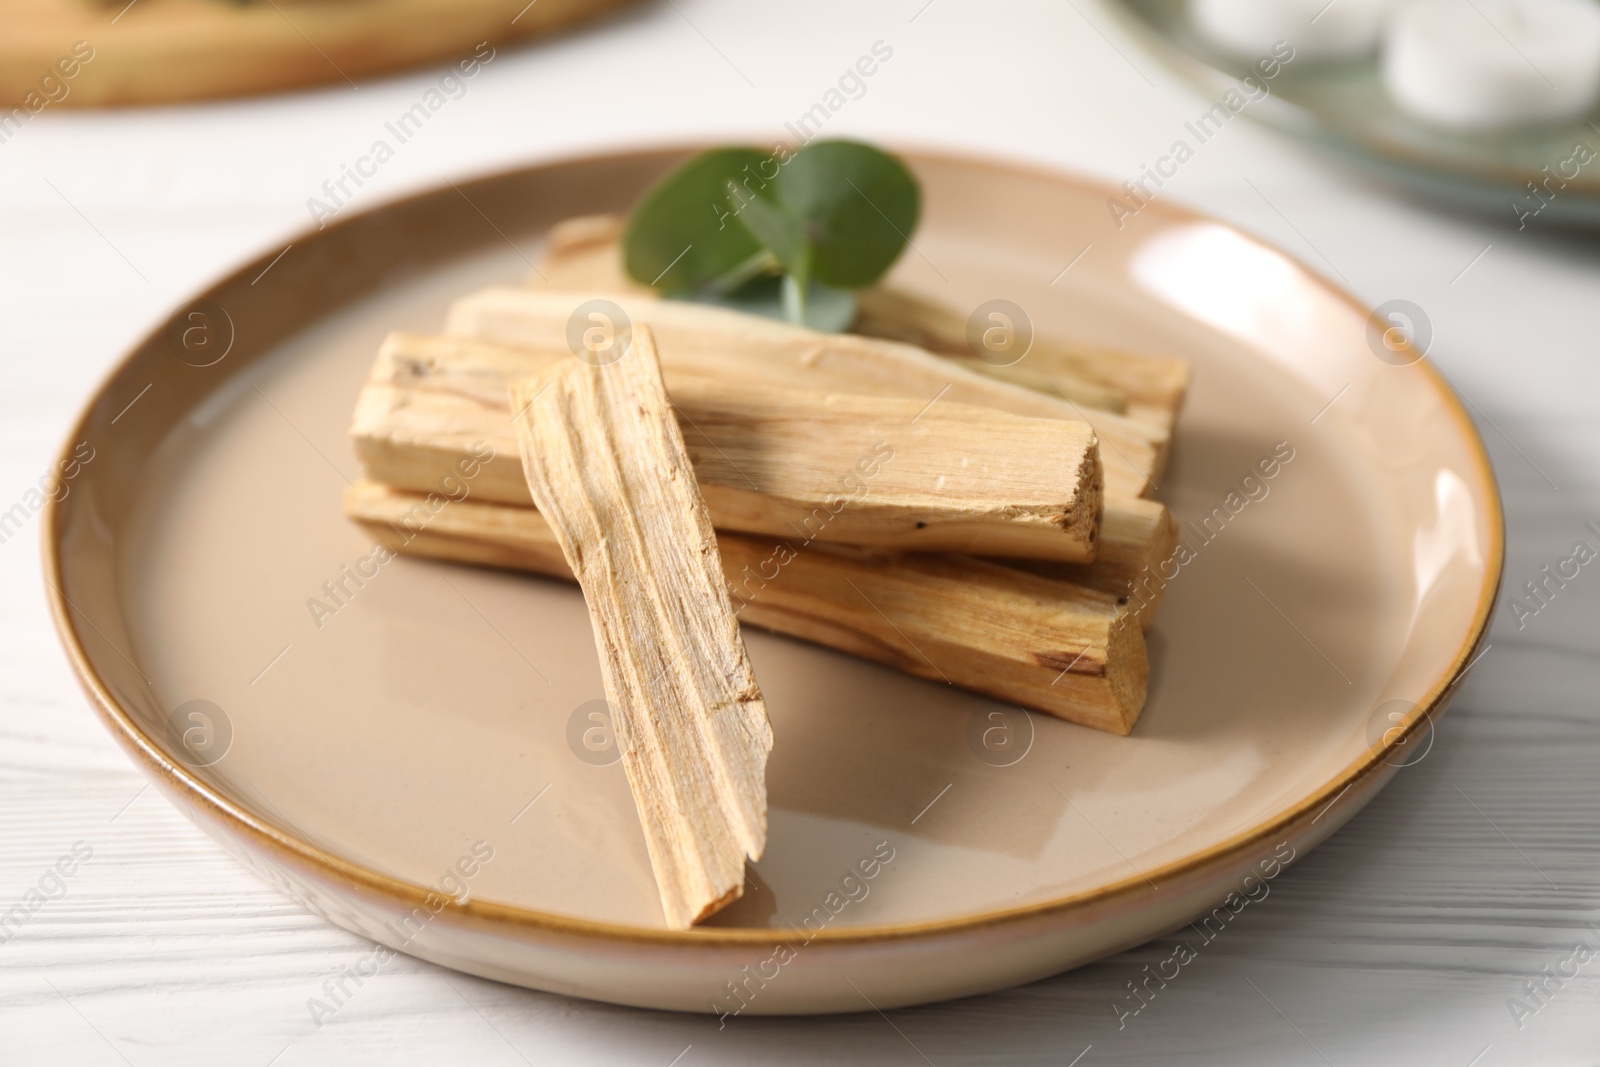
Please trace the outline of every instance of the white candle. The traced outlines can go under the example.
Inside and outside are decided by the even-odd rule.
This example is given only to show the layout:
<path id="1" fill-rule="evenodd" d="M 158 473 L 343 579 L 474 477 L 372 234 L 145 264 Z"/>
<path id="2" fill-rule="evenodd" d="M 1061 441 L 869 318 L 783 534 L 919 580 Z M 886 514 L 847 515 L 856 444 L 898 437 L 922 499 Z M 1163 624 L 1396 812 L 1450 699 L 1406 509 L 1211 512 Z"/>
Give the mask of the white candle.
<path id="1" fill-rule="evenodd" d="M 1386 13 L 1395 5 L 1393 0 L 1201 0 L 1190 0 L 1190 22 L 1205 39 L 1224 50 L 1249 59 L 1268 54 L 1282 41 L 1293 48 L 1297 59 L 1319 60 L 1360 58 L 1375 49 Z"/>
<path id="2" fill-rule="evenodd" d="M 1438 125 L 1461 129 L 1487 129 L 1524 123 L 1553 122 L 1580 116 L 1593 106 L 1600 91 L 1600 5 L 1593 0 L 1416 0 L 1397 11 L 1386 36 L 1383 70 L 1384 83 L 1397 104 L 1416 117 Z"/>

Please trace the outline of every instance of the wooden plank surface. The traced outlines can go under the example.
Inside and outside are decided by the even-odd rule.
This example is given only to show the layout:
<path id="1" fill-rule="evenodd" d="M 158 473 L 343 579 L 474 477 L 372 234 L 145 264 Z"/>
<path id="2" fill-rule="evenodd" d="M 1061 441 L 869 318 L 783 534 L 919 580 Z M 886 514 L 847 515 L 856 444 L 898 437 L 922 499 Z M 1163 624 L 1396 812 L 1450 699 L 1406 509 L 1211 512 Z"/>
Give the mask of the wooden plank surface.
<path id="1" fill-rule="evenodd" d="M 1437 731 L 1435 749 L 1321 848 L 1290 870 L 1121 1031 L 1110 1005 L 1171 950 L 1161 941 L 1076 972 L 1005 993 L 929 1008 L 817 1020 L 706 1019 L 631 1011 L 501 987 L 400 957 L 319 1029 L 305 1007 L 326 980 L 370 954 L 371 945 L 310 915 L 247 872 L 149 790 L 90 713 L 48 628 L 37 564 L 37 519 L 0 553 L 0 901 L 15 899 L 79 839 L 96 849 L 66 894 L 0 950 L 0 1063 L 153 1064 L 669 1064 L 818 1063 L 1076 1065 L 1390 1065 L 1589 1067 L 1600 1061 L 1600 977 L 1591 965 L 1518 1030 L 1505 1002 L 1600 919 L 1600 582 L 1588 574 L 1522 630 L 1502 607 L 1492 644 Z M 587 35 L 497 67 L 482 126 L 438 124 L 439 147 L 418 143 L 413 183 L 638 138 L 689 137 L 712 121 L 765 130 L 801 112 L 876 38 L 891 42 L 896 56 L 836 128 L 1029 156 L 1048 164 L 1132 179 L 1209 103 L 1176 87 L 1094 4 L 967 5 L 919 0 L 878 9 L 832 0 L 789 11 L 720 0 L 678 0 L 678 5 L 758 87 L 754 92 L 670 5 L 654 6 L 604 38 L 606 61 L 650 80 L 650 91 L 599 70 Z M 197 285 L 263 249 L 276 253 L 305 222 L 304 197 L 326 177 L 327 161 L 300 150 L 320 136 L 336 155 L 401 97 L 370 99 L 365 91 L 129 118 L 112 141 L 48 114 L 0 152 L 1 242 L 0 481 L 8 505 L 43 472 L 79 404 L 120 351 Z M 1427 308 L 1438 336 L 1437 362 L 1472 402 L 1501 477 L 1509 515 L 1509 589 L 1568 553 L 1584 522 L 1600 518 L 1600 371 L 1590 357 L 1600 265 L 1589 243 L 1421 210 L 1255 129 L 1232 123 L 1163 192 L 1255 230 L 1375 304 L 1401 293 Z M 559 98 L 585 72 L 590 95 L 574 115 L 532 121 L 527 102 Z M 1089 234 L 1045 270 L 1044 282 L 1092 243 L 1076 271 L 1104 248 Z M 529 268 L 507 247 L 506 277 Z"/>

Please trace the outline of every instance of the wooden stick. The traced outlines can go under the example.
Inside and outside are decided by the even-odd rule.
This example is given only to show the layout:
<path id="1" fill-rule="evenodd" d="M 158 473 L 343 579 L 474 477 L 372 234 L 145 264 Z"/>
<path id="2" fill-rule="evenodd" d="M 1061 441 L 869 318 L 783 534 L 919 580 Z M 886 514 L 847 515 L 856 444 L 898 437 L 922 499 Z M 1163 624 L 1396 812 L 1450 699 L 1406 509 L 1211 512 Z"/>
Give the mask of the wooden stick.
<path id="1" fill-rule="evenodd" d="M 1024 360 L 1008 367 L 994 367 L 974 357 L 967 338 L 967 319 L 953 308 L 890 282 L 858 292 L 859 312 L 852 329 L 855 333 L 913 344 L 962 361 L 969 369 L 1087 406 L 1128 415 L 1172 429 L 1191 381 L 1188 362 L 1177 358 L 1145 356 L 1038 335 Z M 649 294 L 650 290 L 630 280 L 621 266 L 619 243 L 626 220 L 616 215 L 592 215 L 565 220 L 552 228 L 536 274 L 529 282 L 570 290 L 613 290 Z"/>
<path id="2" fill-rule="evenodd" d="M 532 506 L 517 454 L 506 391 L 510 383 L 568 356 L 494 346 L 460 339 L 396 333 L 387 338 L 358 402 L 351 434 L 368 479 L 400 488 L 424 492 L 437 489 L 467 463 L 478 471 L 470 490 L 477 500 Z M 1109 496 L 1104 499 L 1096 562 L 1049 573 L 1119 597 L 1171 555 L 1176 545 L 1176 529 L 1166 508 L 1155 500 Z M 1153 620 L 1162 583 L 1149 583 L 1152 593 L 1133 599 L 1140 623 L 1147 628 Z M 798 531 L 780 527 L 778 534 L 825 539 L 833 524 L 801 518 Z M 719 524 L 720 487 L 701 481 L 715 524 Z M 707 438 L 692 429 L 686 435 L 692 459 Z"/>
<path id="3" fill-rule="evenodd" d="M 1164 465 L 1169 430 L 1124 416 L 1084 408 L 1072 402 L 989 377 L 913 346 L 848 334 L 827 334 L 712 306 L 624 293 L 571 293 L 495 287 L 458 300 L 449 314 L 446 333 L 492 343 L 556 352 L 569 350 L 569 335 L 589 325 L 583 305 L 602 299 L 620 307 L 633 323 L 648 322 L 654 332 L 667 373 L 781 389 L 970 404 L 1025 416 L 1089 422 L 1100 440 L 1106 492 L 1113 495 L 1140 496 L 1152 489 Z"/>
<path id="4" fill-rule="evenodd" d="M 955 309 L 897 286 L 881 285 L 858 293 L 858 316 L 851 328 L 858 333 L 914 344 L 958 360 L 971 369 L 1048 394 L 1058 394 L 1086 405 L 1109 406 L 1096 398 L 1098 390 L 1120 401 L 1112 409 L 1171 431 L 1190 385 L 1190 366 L 1182 359 L 1134 355 L 1107 348 L 1066 342 L 1036 333 L 1024 359 L 1008 366 L 993 366 L 974 356 L 967 334 L 967 319 Z"/>
<path id="5" fill-rule="evenodd" d="M 627 219 L 615 213 L 570 217 L 551 226 L 538 266 L 542 274 L 547 266 L 564 276 L 559 279 L 552 277 L 545 280 L 555 288 L 580 289 L 615 289 L 648 292 L 648 288 L 631 280 L 621 266 L 620 243 Z"/>
<path id="6" fill-rule="evenodd" d="M 887 283 L 859 293 L 860 308 L 854 329 L 861 333 L 919 345 L 966 361 L 969 368 L 1089 407 L 1130 414 L 1171 430 L 1191 378 L 1186 361 L 1142 356 L 1037 338 L 1025 362 L 1001 369 L 973 359 L 966 345 L 964 321 L 947 307 Z M 1114 483 L 1108 488 L 1098 559 L 1092 566 L 1013 560 L 1013 565 L 1122 596 L 1169 558 L 1176 546 L 1176 527 L 1165 508 L 1152 502 L 1126 499 Z M 553 225 L 532 284 L 571 290 L 613 290 L 651 296 L 652 290 L 632 281 L 622 268 L 618 246 L 626 220 L 617 214 L 578 216 Z M 1149 628 L 1165 583 L 1143 581 L 1148 593 L 1130 599 L 1142 626 Z"/>
<path id="7" fill-rule="evenodd" d="M 583 590 L 593 623 L 607 698 L 618 709 L 616 727 L 622 758 L 641 819 L 668 927 L 685 930 L 743 894 L 745 856 L 759 860 L 766 842 L 765 767 L 773 739 L 763 700 L 734 617 L 712 526 L 663 385 L 650 331 L 641 325 L 625 355 L 603 366 L 573 358 L 511 388 L 514 418 L 529 489 Z"/>
<path id="8" fill-rule="evenodd" d="M 1148 668 L 1143 635 L 1115 596 L 976 560 L 951 556 L 888 556 L 737 534 L 718 535 L 722 563 L 741 622 L 843 651 L 923 677 L 984 693 L 1082 725 L 1121 734 L 1129 734 L 1144 704 Z M 345 512 L 389 549 L 411 555 L 525 571 L 571 580 L 571 573 L 547 523 L 535 509 L 404 493 L 367 482 L 346 490 Z"/>
<path id="9" fill-rule="evenodd" d="M 1086 563 L 1095 557 L 1101 494 L 1097 444 L 1087 424 L 1015 416 L 985 408 L 884 398 L 784 392 L 669 375 L 668 387 L 700 486 L 717 529 L 817 539 L 909 551 L 945 551 Z M 476 442 L 484 441 L 505 457 L 487 484 L 491 500 L 529 503 L 525 482 L 509 460 L 513 442 L 505 385 L 540 369 L 572 360 L 572 355 L 505 349 L 464 340 L 397 333 L 386 339 L 358 402 L 351 434 L 368 478 L 395 487 L 424 490 L 434 487 Z"/>
<path id="10" fill-rule="evenodd" d="M 1103 517 L 1099 559 L 1088 565 L 1039 560 L 1001 559 L 997 562 L 1050 578 L 1071 582 L 1116 596 L 1137 619 L 1141 627 L 1148 630 L 1154 619 L 1167 582 L 1150 579 L 1169 563 L 1177 546 L 1177 526 L 1169 511 L 1156 501 L 1127 499 L 1109 502 Z"/>

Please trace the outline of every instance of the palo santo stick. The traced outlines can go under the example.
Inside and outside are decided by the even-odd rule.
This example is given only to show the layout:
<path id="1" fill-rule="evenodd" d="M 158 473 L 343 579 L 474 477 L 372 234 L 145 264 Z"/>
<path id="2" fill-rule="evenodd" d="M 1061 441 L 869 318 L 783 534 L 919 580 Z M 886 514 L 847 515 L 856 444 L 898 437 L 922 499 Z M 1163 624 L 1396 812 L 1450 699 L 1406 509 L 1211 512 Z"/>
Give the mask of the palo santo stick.
<path id="1" fill-rule="evenodd" d="M 1179 359 L 1144 356 L 1037 335 L 1025 359 L 1008 367 L 995 367 L 973 357 L 967 336 L 967 320 L 957 310 L 889 282 L 858 292 L 859 313 L 851 329 L 857 333 L 916 345 L 938 353 L 963 358 L 970 369 L 1091 407 L 1122 413 L 1172 427 L 1191 381 L 1188 363 Z M 558 289 L 651 292 L 631 280 L 621 266 L 619 244 L 626 220 L 616 215 L 591 215 L 565 220 L 551 228 L 535 280 Z"/>
<path id="2" fill-rule="evenodd" d="M 1105 390 L 1124 400 L 1116 409 L 1130 416 L 1172 429 L 1190 382 L 1189 364 L 1182 359 L 1140 356 L 1104 348 L 1071 344 L 1036 333 L 1025 358 L 1009 366 L 993 366 L 974 356 L 967 336 L 967 319 L 952 308 L 898 287 L 884 285 L 862 291 L 858 296 L 858 316 L 851 329 L 863 334 L 905 342 L 963 360 L 963 366 L 1045 393 L 1057 392 L 1077 402 L 1098 406 L 1093 390 Z"/>
<path id="3" fill-rule="evenodd" d="M 530 283 L 541 278 L 557 289 L 585 289 L 651 292 L 649 288 L 632 280 L 622 267 L 620 245 L 627 219 L 615 213 L 571 217 L 553 225 L 547 235 L 545 247 Z M 556 273 L 546 275 L 546 267 Z"/>
<path id="4" fill-rule="evenodd" d="M 1125 499 L 1108 503 L 1103 517 L 1099 556 L 1093 564 L 1074 564 L 1040 560 L 1002 559 L 995 561 L 1046 577 L 1067 581 L 1116 596 L 1145 630 L 1152 625 L 1166 582 L 1152 579 L 1177 548 L 1177 527 L 1169 511 L 1156 501 Z"/>
<path id="5" fill-rule="evenodd" d="M 607 252 L 610 256 L 611 269 L 620 277 L 627 277 L 620 264 L 619 245 L 626 226 L 626 218 L 616 214 L 595 214 L 568 218 L 555 223 L 548 232 L 545 246 L 540 262 L 540 267 L 548 263 L 564 267 L 577 261 L 580 257 L 599 252 Z M 595 288 L 606 288 L 604 284 Z"/>
<path id="6" fill-rule="evenodd" d="M 883 556 L 738 534 L 718 534 L 722 563 L 741 622 L 849 653 L 923 677 L 992 695 L 1075 723 L 1120 734 L 1130 733 L 1144 702 L 1148 667 L 1143 636 L 1114 596 L 973 559 L 951 556 Z M 362 481 L 346 491 L 345 513 L 391 550 L 412 555 L 536 573 L 570 580 L 571 574 L 547 521 L 533 508 L 425 497 Z"/>
<path id="7" fill-rule="evenodd" d="M 478 472 L 470 490 L 476 499 L 527 506 L 532 504 L 516 453 L 506 390 L 511 383 L 553 362 L 572 358 L 469 341 L 396 333 L 385 342 L 359 400 L 351 433 L 369 479 L 418 492 L 436 489 L 465 463 Z M 1065 575 L 1078 583 L 1120 596 L 1175 548 L 1175 529 L 1166 508 L 1156 501 L 1126 497 L 1105 498 L 1096 562 Z M 779 530 L 806 539 L 827 534 L 830 526 L 802 520 L 797 531 Z M 1136 599 L 1141 623 L 1147 627 L 1154 618 L 1155 595 Z M 717 523 L 717 488 L 701 482 Z M 692 458 L 703 437 L 692 429 L 686 435 Z"/>
<path id="8" fill-rule="evenodd" d="M 716 307 L 625 293 L 565 293 L 496 287 L 467 296 L 453 304 L 445 332 L 486 342 L 556 352 L 569 351 L 569 330 L 590 325 L 579 313 L 582 305 L 597 298 L 618 305 L 634 323 L 648 322 L 654 332 L 666 373 L 773 388 L 968 404 L 1025 416 L 1089 422 L 1100 439 L 1107 494 L 1139 497 L 1152 488 L 1161 472 L 1170 435 L 1168 430 L 1112 413 L 1086 410 L 1064 399 L 991 378 L 913 346 L 847 334 L 827 334 Z"/>
<path id="9" fill-rule="evenodd" d="M 972 358 L 966 342 L 964 321 L 947 307 L 887 283 L 858 293 L 857 332 L 913 344 L 966 359 L 968 367 L 1052 395 L 1057 394 L 1082 405 L 1131 414 L 1170 428 L 1185 397 L 1190 377 L 1187 362 L 1072 345 L 1040 337 L 1026 360 L 1011 367 L 996 368 Z M 1092 565 L 1013 559 L 1000 562 L 1128 598 L 1128 605 L 1145 629 L 1152 624 L 1165 582 L 1147 580 L 1176 548 L 1176 527 L 1167 509 L 1153 501 L 1107 496 L 1097 559 Z M 626 220 L 618 215 L 602 214 L 565 219 L 551 228 L 535 281 L 557 289 L 635 292 L 649 297 L 653 291 L 629 279 L 621 265 L 619 244 Z"/>
<path id="10" fill-rule="evenodd" d="M 602 367 L 575 358 L 511 388 L 517 432 L 528 486 L 583 590 L 595 630 L 607 698 L 618 709 L 616 727 L 622 758 L 638 809 L 669 929 L 687 929 L 743 894 L 745 856 L 759 860 L 766 841 L 765 767 L 773 740 L 763 700 L 734 617 L 713 530 L 663 385 L 650 331 L 639 327 L 626 354 Z"/>
<path id="11" fill-rule="evenodd" d="M 670 376 L 666 379 L 695 473 L 716 528 L 912 551 L 945 551 L 1081 563 L 1094 559 L 1101 499 L 1098 449 L 1086 424 L 1015 416 L 983 407 L 870 397 L 791 393 Z M 351 435 L 367 476 L 376 482 L 417 490 L 433 488 L 481 441 L 505 458 L 478 491 L 497 501 L 530 503 L 524 479 L 510 461 L 515 442 L 505 399 L 507 384 L 574 357 L 482 345 L 471 341 L 396 333 L 387 338 L 359 400 Z"/>

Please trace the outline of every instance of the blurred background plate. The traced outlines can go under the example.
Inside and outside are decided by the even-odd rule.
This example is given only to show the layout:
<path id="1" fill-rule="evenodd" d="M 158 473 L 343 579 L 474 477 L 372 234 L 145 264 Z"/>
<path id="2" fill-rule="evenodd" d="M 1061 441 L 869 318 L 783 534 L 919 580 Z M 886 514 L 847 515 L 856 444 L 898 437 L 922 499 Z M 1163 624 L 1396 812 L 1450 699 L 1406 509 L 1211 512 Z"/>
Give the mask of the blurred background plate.
<path id="1" fill-rule="evenodd" d="M 36 112 L 47 107 L 96 107 L 155 104 L 273 92 L 332 82 L 347 82 L 433 62 L 471 58 L 475 47 L 550 33 L 633 2 L 625 0 L 175 0 L 0 0 L 0 107 Z M 58 65 L 81 41 L 93 57 L 65 79 Z"/>
<path id="2" fill-rule="evenodd" d="M 1376 56 L 1357 61 L 1315 65 L 1304 60 L 1288 63 L 1270 83 L 1271 97 L 1251 103 L 1241 112 L 1440 204 L 1495 214 L 1514 222 L 1533 211 L 1527 222 L 1600 227 L 1600 161 L 1583 168 L 1548 200 L 1540 201 L 1527 186 L 1574 156 L 1574 146 L 1581 143 L 1600 160 L 1600 123 L 1594 114 L 1571 123 L 1471 134 L 1437 128 L 1411 119 L 1392 103 L 1380 79 Z M 1156 57 L 1210 98 L 1216 98 L 1250 72 L 1251 61 L 1217 50 L 1198 35 L 1189 22 L 1186 0 L 1106 0 L 1107 6 Z"/>

